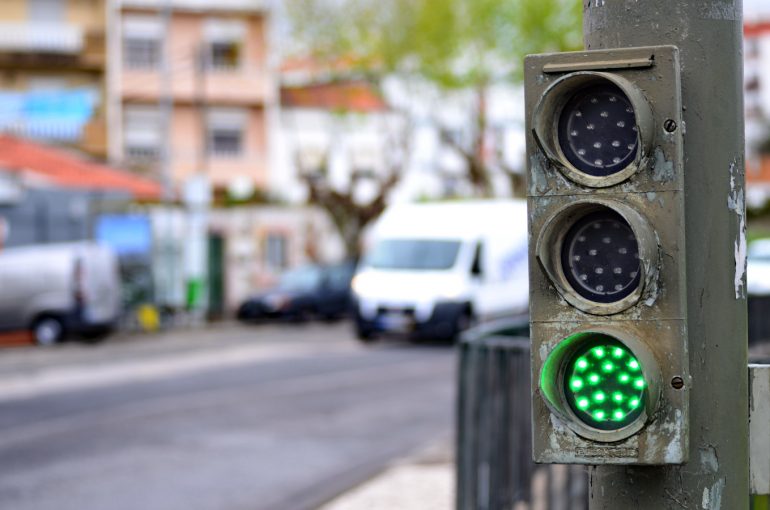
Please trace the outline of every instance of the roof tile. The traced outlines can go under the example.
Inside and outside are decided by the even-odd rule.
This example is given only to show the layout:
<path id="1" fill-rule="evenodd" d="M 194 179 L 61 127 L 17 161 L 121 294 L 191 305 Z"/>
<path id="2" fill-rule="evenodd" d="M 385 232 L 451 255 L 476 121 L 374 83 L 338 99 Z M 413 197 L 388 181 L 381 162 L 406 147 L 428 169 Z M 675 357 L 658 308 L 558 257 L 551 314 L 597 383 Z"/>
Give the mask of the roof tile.
<path id="1" fill-rule="evenodd" d="M 152 200 L 160 198 L 162 191 L 160 184 L 153 180 L 105 165 L 92 162 L 62 149 L 41 144 L 6 135 L 0 135 L 0 171 L 32 173 L 62 187 L 107 190 L 121 190 L 129 193 L 136 199 Z"/>

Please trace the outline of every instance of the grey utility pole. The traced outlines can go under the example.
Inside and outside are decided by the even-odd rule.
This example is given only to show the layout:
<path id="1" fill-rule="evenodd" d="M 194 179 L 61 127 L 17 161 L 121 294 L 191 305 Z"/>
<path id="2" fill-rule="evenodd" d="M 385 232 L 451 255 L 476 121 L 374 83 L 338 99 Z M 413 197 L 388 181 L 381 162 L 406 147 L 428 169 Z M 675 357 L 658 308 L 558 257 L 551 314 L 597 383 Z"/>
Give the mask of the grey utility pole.
<path id="1" fill-rule="evenodd" d="M 689 430 L 690 442 L 689 463 L 661 467 L 599 466 L 590 468 L 590 505 L 593 510 L 670 509 L 744 510 L 749 508 L 747 341 L 745 272 L 744 144 L 742 86 L 742 1 L 735 0 L 584 0 L 584 29 L 586 49 L 591 50 L 671 44 L 680 48 L 684 129 L 685 168 L 688 329 L 691 381 Z"/>

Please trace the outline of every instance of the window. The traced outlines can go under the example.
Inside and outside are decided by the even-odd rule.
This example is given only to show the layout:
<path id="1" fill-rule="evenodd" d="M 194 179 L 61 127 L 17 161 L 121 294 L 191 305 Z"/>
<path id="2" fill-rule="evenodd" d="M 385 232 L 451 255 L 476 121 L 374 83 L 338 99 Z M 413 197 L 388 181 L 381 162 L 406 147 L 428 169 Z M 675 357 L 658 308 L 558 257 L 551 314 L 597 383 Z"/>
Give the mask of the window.
<path id="1" fill-rule="evenodd" d="M 386 239 L 376 243 L 366 260 L 366 266 L 377 269 L 398 270 L 447 270 L 454 266 L 461 245 L 459 241 L 446 240 Z"/>
<path id="2" fill-rule="evenodd" d="M 234 157 L 240 155 L 242 151 L 242 133 L 239 129 L 231 128 L 214 128 L 210 134 L 210 154 L 216 156 Z"/>
<path id="3" fill-rule="evenodd" d="M 160 19 L 156 16 L 128 16 L 124 19 L 123 28 L 123 59 L 125 67 L 132 69 L 155 69 L 160 65 L 161 61 L 163 25 Z"/>
<path id="4" fill-rule="evenodd" d="M 483 276 L 483 265 L 482 261 L 483 253 L 483 244 L 480 240 L 477 245 L 475 251 L 471 269 L 471 275 L 479 277 Z"/>
<path id="5" fill-rule="evenodd" d="M 154 69 L 158 67 L 160 63 L 160 41 L 156 39 L 146 38 L 124 38 L 124 63 L 127 68 L 134 69 Z"/>
<path id="6" fill-rule="evenodd" d="M 342 265 L 329 267 L 327 270 L 327 284 L 330 289 L 337 290 L 343 290 L 349 288 L 351 284 L 351 280 L 355 269 L 352 264 L 346 264 Z"/>
<path id="7" fill-rule="evenodd" d="M 267 235 L 265 242 L 265 261 L 268 268 L 277 270 L 284 269 L 288 266 L 288 241 L 286 235 L 275 233 L 271 233 Z"/>
<path id="8" fill-rule="evenodd" d="M 235 69 L 239 67 L 241 58 L 241 50 L 239 44 L 231 42 L 216 42 L 210 44 L 210 66 L 212 69 L 225 70 Z"/>
<path id="9" fill-rule="evenodd" d="M 125 157 L 131 159 L 155 159 L 160 158 L 163 138 L 163 126 L 160 113 L 155 107 L 134 105 L 126 107 L 124 115 L 124 149 Z"/>
<path id="10" fill-rule="evenodd" d="M 246 27 L 243 22 L 236 20 L 209 19 L 204 26 L 204 35 L 207 45 L 206 63 L 209 68 L 215 70 L 234 70 L 239 68 L 243 60 L 243 43 L 245 39 Z"/>
<path id="11" fill-rule="evenodd" d="M 208 112 L 207 119 L 208 125 L 207 129 L 208 133 L 207 148 L 209 156 L 218 157 L 236 158 L 242 156 L 244 151 L 244 133 L 246 126 L 247 118 L 247 114 L 245 110 L 237 109 L 213 109 Z"/>
<path id="12" fill-rule="evenodd" d="M 280 289 L 288 291 L 303 291 L 316 289 L 321 284 L 322 278 L 322 272 L 320 268 L 315 266 L 307 266 L 286 272 L 281 277 L 278 285 Z"/>

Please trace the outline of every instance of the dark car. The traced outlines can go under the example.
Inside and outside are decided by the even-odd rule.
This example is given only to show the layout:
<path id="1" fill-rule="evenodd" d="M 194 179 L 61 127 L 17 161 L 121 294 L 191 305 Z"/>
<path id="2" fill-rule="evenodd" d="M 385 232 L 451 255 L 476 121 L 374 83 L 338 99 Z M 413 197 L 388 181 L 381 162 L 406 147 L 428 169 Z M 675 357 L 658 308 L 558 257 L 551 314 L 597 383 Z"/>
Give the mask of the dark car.
<path id="1" fill-rule="evenodd" d="M 352 263 L 325 266 L 307 265 L 284 273 L 275 287 L 250 297 L 240 307 L 237 313 L 237 318 L 242 321 L 254 321 L 262 319 L 274 319 L 283 318 L 300 321 L 315 317 L 331 320 L 337 319 L 348 314 L 351 306 L 351 295 L 350 286 L 355 267 Z"/>

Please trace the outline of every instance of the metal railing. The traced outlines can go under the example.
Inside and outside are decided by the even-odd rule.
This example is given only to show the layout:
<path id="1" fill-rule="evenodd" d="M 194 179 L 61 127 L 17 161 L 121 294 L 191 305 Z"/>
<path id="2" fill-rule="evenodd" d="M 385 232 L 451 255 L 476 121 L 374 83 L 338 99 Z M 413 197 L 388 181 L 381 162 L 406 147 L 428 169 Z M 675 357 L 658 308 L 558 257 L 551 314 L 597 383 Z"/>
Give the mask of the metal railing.
<path id="1" fill-rule="evenodd" d="M 585 466 L 538 466 L 532 460 L 532 450 L 530 370 L 530 341 L 526 336 L 529 323 L 524 319 L 497 323 L 470 330 L 460 342 L 458 407 L 457 412 L 457 510 L 582 510 L 587 508 L 587 479 Z"/>
<path id="2" fill-rule="evenodd" d="M 80 27 L 64 23 L 50 22 L 0 22 L 0 51 L 31 52 L 45 52 L 67 54 L 77 54 L 82 50 L 84 43 L 84 32 Z"/>

